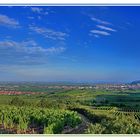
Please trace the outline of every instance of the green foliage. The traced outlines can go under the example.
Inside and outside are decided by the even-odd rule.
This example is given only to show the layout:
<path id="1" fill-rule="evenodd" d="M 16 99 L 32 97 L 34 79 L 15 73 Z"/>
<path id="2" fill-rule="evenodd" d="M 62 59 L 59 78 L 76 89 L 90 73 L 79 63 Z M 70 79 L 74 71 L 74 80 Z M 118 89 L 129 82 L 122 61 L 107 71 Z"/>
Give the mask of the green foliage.
<path id="1" fill-rule="evenodd" d="M 105 130 L 106 128 L 100 124 L 96 123 L 95 125 L 91 124 L 88 126 L 88 128 L 85 133 L 88 134 L 102 134 Z"/>
<path id="2" fill-rule="evenodd" d="M 6 106 L 0 106 L 0 111 L 1 119 L 0 121 L 4 123 L 4 127 L 7 128 L 12 128 L 16 127 L 17 131 L 17 133 L 25 132 L 29 129 L 30 125 L 34 126 L 35 127 L 40 127 L 38 128 L 44 127 L 44 133 L 51 134 L 51 133 L 56 134 L 60 134 L 65 126 L 69 126 L 74 127 L 79 124 L 81 123 L 81 119 L 76 112 L 72 111 L 56 109 L 44 109 L 40 108 L 24 107 L 8 106 L 10 105 Z"/>
<path id="3" fill-rule="evenodd" d="M 23 106 L 25 104 L 24 100 L 20 99 L 22 98 L 16 97 L 12 99 L 10 103 L 12 105 L 19 106 Z"/>
<path id="4" fill-rule="evenodd" d="M 28 121 L 25 120 L 24 116 L 21 116 L 19 115 L 18 129 L 20 131 L 26 131 L 28 128 Z"/>
<path id="5" fill-rule="evenodd" d="M 39 107 L 46 108 L 44 107 L 48 107 L 48 104 L 46 99 L 42 98 L 39 103 L 38 102 Z"/>
<path id="6" fill-rule="evenodd" d="M 51 124 L 47 127 L 44 127 L 44 134 L 60 134 L 62 131 L 64 127 L 64 121 L 58 121 L 56 122 Z"/>
<path id="7" fill-rule="evenodd" d="M 3 124 L 6 129 L 10 129 L 15 128 L 17 129 L 18 133 L 25 133 L 31 128 L 36 128 L 34 133 L 37 133 L 38 129 L 42 132 L 39 133 L 50 134 L 58 134 L 62 133 L 64 128 L 69 129 L 73 128 L 81 123 L 81 119 L 76 112 L 84 115 L 90 122 L 90 124 L 85 133 L 90 134 L 140 134 L 140 125 L 139 123 L 140 119 L 140 115 L 139 111 L 140 109 L 139 104 L 140 98 L 139 100 L 140 94 L 135 91 L 130 95 L 129 91 L 119 91 L 93 90 L 86 89 L 80 90 L 70 90 L 54 89 L 56 90 L 50 89 L 37 89 L 37 87 L 34 87 L 26 89 L 22 88 L 26 91 L 31 90 L 34 88 L 34 91 L 41 91 L 45 94 L 23 95 L 0 95 L 0 124 Z"/>
<path id="8" fill-rule="evenodd" d="M 118 112 L 116 109 L 112 109 L 107 111 L 103 110 L 97 110 L 97 111 L 92 109 L 92 110 L 88 108 L 81 108 L 80 110 L 84 111 L 87 115 L 87 116 L 91 121 L 92 122 L 89 126 L 85 133 L 90 134 L 139 134 L 140 132 L 140 126 L 139 119 L 136 119 L 135 117 L 137 113 L 130 113 L 129 115 L 122 112 Z"/>

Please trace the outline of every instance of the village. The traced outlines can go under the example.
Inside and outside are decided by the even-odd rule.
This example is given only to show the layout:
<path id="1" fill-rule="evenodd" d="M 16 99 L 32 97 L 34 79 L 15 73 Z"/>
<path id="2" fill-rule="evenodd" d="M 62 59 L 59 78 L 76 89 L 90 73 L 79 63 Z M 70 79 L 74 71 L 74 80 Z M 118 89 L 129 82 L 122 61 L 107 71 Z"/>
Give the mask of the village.
<path id="1" fill-rule="evenodd" d="M 15 85 L 11 84 L 0 85 L 0 94 L 11 95 L 15 95 L 26 94 L 30 95 L 31 94 L 46 94 L 48 90 L 54 90 L 52 89 L 59 90 L 71 90 L 75 89 L 80 90 L 89 89 L 94 90 L 98 90 L 98 89 L 119 91 L 120 89 L 120 91 L 127 90 L 135 90 L 140 89 L 140 84 L 83 84 L 79 85 L 81 84 L 71 85 L 46 85 L 48 84 L 44 85 L 34 85 L 30 84 L 26 85 L 18 84 L 16 83 Z M 28 90 L 26 91 L 20 90 L 20 87 L 22 87 L 22 89 L 27 88 L 27 89 L 31 87 L 33 89 L 37 89 L 40 91 L 33 91 L 35 90 L 31 91 L 32 90 L 28 91 Z"/>

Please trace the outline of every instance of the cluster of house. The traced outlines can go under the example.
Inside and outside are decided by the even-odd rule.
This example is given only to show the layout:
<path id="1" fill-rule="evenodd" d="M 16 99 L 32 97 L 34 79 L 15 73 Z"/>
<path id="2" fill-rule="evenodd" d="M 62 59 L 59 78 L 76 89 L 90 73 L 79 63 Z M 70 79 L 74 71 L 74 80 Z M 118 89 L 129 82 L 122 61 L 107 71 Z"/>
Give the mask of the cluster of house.
<path id="1" fill-rule="evenodd" d="M 39 92 L 29 92 L 15 91 L 5 91 L 1 90 L 0 93 L 2 95 L 16 95 L 27 94 L 31 95 L 32 94 L 42 94 Z"/>
<path id="2" fill-rule="evenodd" d="M 98 84 L 90 85 L 86 85 L 82 84 L 84 85 L 56 85 L 52 86 L 54 85 L 42 86 L 38 86 L 35 88 L 50 89 L 63 89 L 67 90 L 78 89 L 82 90 L 87 89 L 96 89 L 94 90 L 99 89 L 114 90 L 123 90 L 132 89 L 132 90 L 136 89 L 140 89 L 140 84 L 134 84 L 136 85 L 130 84 Z M 16 88 L 19 86 L 10 86 L 6 87 L 8 86 L 3 87 L 5 86 L 0 86 L 0 94 L 5 94 L 12 95 L 17 94 L 15 95 L 24 94 L 44 94 L 41 92 L 33 92 L 27 91 L 25 92 L 16 90 Z"/>

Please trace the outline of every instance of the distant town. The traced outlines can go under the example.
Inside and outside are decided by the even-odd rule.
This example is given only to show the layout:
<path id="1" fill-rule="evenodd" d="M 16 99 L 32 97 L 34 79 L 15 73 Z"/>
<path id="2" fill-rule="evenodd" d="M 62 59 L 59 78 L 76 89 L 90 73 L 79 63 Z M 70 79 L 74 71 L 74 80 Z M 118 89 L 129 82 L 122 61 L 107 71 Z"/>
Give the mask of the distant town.
<path id="1" fill-rule="evenodd" d="M 48 84 L 42 83 L 44 84 L 28 83 L 10 83 L 0 84 L 0 94 L 14 95 L 14 94 L 18 95 L 19 94 L 41 94 L 48 93 L 46 92 L 50 89 L 63 90 L 68 90 L 79 89 L 77 90 L 91 89 L 96 90 L 100 89 L 107 90 L 121 90 L 119 91 L 128 90 L 135 90 L 140 89 L 140 82 L 131 82 L 133 83 L 125 84 L 74 84 L 56 84 L 55 82 L 54 86 L 52 83 L 47 85 Z M 30 87 L 32 89 L 36 89 L 38 90 L 29 91 Z M 23 88 L 28 90 L 24 91 L 21 90 Z M 41 91 L 43 90 L 44 92 Z"/>

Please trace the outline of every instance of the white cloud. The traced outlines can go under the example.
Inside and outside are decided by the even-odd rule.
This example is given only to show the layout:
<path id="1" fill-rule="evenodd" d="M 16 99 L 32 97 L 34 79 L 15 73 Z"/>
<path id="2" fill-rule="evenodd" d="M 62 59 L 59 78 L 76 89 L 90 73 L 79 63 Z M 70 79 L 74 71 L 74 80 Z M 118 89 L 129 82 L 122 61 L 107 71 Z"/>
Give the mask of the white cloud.
<path id="1" fill-rule="evenodd" d="M 60 53 L 65 51 L 67 49 L 64 47 L 56 47 L 58 48 L 54 47 L 52 47 L 45 50 L 49 53 Z"/>
<path id="2" fill-rule="evenodd" d="M 41 8 L 35 7 L 31 7 L 31 10 L 34 12 L 40 13 L 44 10 Z"/>
<path id="3" fill-rule="evenodd" d="M 37 7 L 31 7 L 32 12 L 39 13 L 37 14 L 47 15 L 48 13 L 48 12 L 43 10 L 43 8 Z"/>
<path id="4" fill-rule="evenodd" d="M 115 32 L 118 31 L 112 28 L 101 25 L 96 25 L 98 28 L 109 31 Z"/>
<path id="5" fill-rule="evenodd" d="M 51 29 L 38 27 L 34 26 L 29 26 L 29 30 L 30 29 L 35 32 L 39 34 L 44 36 L 46 38 L 53 39 L 54 40 L 58 40 L 56 39 L 61 40 L 65 40 L 65 37 L 69 35 L 68 34 L 63 32 L 57 31 Z"/>
<path id="6" fill-rule="evenodd" d="M 0 25 L 6 26 L 9 27 L 15 28 L 19 27 L 19 22 L 14 19 L 9 17 L 5 15 L 0 14 Z"/>
<path id="7" fill-rule="evenodd" d="M 0 41 L 0 49 L 5 49 L 3 48 L 8 49 L 6 48 L 10 49 L 14 49 L 16 52 L 20 52 L 24 53 L 23 52 L 28 54 L 41 53 L 52 54 L 56 53 L 60 53 L 64 51 L 65 51 L 65 47 L 60 47 L 62 46 L 58 47 L 54 47 L 44 48 L 38 45 L 35 41 L 31 40 L 27 41 L 18 42 L 14 41 Z"/>
<path id="8" fill-rule="evenodd" d="M 33 40 L 19 42 L 11 40 L 7 40 L 3 41 L 0 41 L 0 60 L 1 60 L 0 64 L 9 64 L 32 65 L 37 65 L 44 64 L 48 61 L 46 61 L 50 55 L 56 55 L 64 52 L 66 49 L 64 45 L 65 44 L 57 44 L 57 46 L 45 47 L 40 46 Z"/>
<path id="9" fill-rule="evenodd" d="M 105 31 L 97 30 L 91 30 L 90 33 L 92 33 L 96 35 L 100 35 L 107 36 L 111 34 Z"/>
<path id="10" fill-rule="evenodd" d="M 46 49 L 40 46 L 34 41 L 32 40 L 28 41 L 24 41 L 20 42 L 10 40 L 6 40 L 4 41 L 0 41 L 0 49 L 1 53 L 0 54 L 3 53 L 8 54 L 6 55 L 10 55 L 11 54 L 16 56 L 19 55 L 22 57 L 26 56 L 35 55 L 45 54 L 47 51 Z"/>
<path id="11" fill-rule="evenodd" d="M 90 19 L 95 22 L 96 22 L 96 28 L 98 29 L 90 30 L 90 31 L 89 35 L 93 36 L 97 38 L 99 38 L 101 36 L 108 36 L 112 34 L 112 32 L 117 32 L 117 30 L 109 26 L 113 26 L 113 24 L 107 21 L 101 20 L 103 19 L 96 18 L 90 15 Z"/>
<path id="12" fill-rule="evenodd" d="M 111 25 L 111 23 L 97 18 L 93 17 L 91 17 L 91 20 L 97 22 L 101 24 L 110 25 Z"/>

